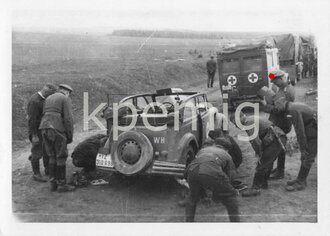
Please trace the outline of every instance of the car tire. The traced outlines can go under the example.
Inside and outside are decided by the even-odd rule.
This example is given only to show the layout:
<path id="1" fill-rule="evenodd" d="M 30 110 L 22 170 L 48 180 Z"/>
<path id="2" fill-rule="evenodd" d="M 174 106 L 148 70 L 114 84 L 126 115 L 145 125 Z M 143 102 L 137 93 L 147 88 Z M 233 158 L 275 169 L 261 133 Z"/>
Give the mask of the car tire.
<path id="1" fill-rule="evenodd" d="M 111 156 L 115 169 L 119 172 L 127 176 L 134 175 L 139 173 L 148 167 L 152 160 L 153 156 L 153 148 L 151 143 L 147 137 L 144 134 L 133 131 L 129 131 L 120 134 L 117 141 L 114 141 L 111 148 Z"/>
<path id="2" fill-rule="evenodd" d="M 191 163 L 194 158 L 195 160 L 195 157 L 196 153 L 194 148 L 191 144 L 189 145 L 188 145 L 183 154 L 183 158 L 185 161 L 186 166 L 187 166 Z"/>

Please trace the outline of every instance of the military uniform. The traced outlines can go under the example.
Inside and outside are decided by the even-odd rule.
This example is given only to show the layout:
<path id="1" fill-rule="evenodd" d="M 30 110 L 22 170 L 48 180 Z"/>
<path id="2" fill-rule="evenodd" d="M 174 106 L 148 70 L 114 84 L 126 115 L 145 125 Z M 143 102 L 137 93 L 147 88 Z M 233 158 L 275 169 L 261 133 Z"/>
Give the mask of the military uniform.
<path id="1" fill-rule="evenodd" d="M 200 200 L 205 189 L 208 189 L 212 191 L 213 195 L 212 199 L 216 202 L 220 202 L 225 205 L 231 222 L 240 222 L 239 217 L 238 202 L 236 196 L 236 191 L 231 184 L 231 180 L 233 177 L 235 168 L 231 158 L 227 151 L 226 152 L 222 146 L 206 146 L 199 151 L 196 158 L 188 165 L 186 172 L 187 179 L 190 187 L 190 193 L 189 198 L 186 204 L 186 222 L 193 222 L 195 214 L 197 203 Z"/>
<path id="2" fill-rule="evenodd" d="M 293 86 L 287 83 L 284 78 L 285 74 L 284 72 L 279 70 L 279 71 L 274 72 L 274 79 L 270 80 L 273 84 L 275 79 L 281 79 L 285 81 L 281 87 L 278 87 L 274 84 L 272 87 L 275 94 L 272 98 L 272 103 L 267 103 L 264 107 L 264 112 L 270 113 L 269 120 L 275 125 L 283 130 L 287 135 L 291 131 L 292 123 L 290 119 L 284 111 L 278 111 L 275 107 L 275 102 L 281 98 L 285 98 L 286 101 L 294 102 L 295 98 L 295 92 Z M 270 179 L 279 179 L 284 178 L 285 163 L 286 155 L 284 150 L 278 155 L 277 164 L 277 168 L 272 172 L 274 172 L 270 177 Z"/>
<path id="3" fill-rule="evenodd" d="M 30 99 L 28 103 L 27 109 L 28 117 L 28 134 L 30 142 L 32 143 L 31 154 L 29 157 L 32 167 L 35 179 L 43 182 L 47 181 L 37 177 L 41 177 L 40 170 L 40 165 L 39 161 L 43 156 L 43 162 L 46 174 L 48 174 L 48 157 L 44 154 L 43 149 L 43 142 L 41 133 L 38 129 L 40 124 L 43 112 L 43 106 L 45 98 L 41 92 L 36 92 L 38 93 L 33 94 Z M 38 136 L 38 142 L 33 142 L 33 136 Z"/>
<path id="4" fill-rule="evenodd" d="M 288 191 L 301 190 L 306 187 L 306 180 L 313 163 L 314 163 L 317 153 L 317 118 L 316 112 L 307 105 L 302 103 L 297 103 L 287 102 L 283 99 L 281 99 L 275 103 L 279 110 L 283 110 L 292 117 L 292 122 L 295 129 L 296 134 L 300 149 L 301 155 L 301 166 L 296 180 L 290 181 L 289 180 L 287 189 Z"/>
<path id="5" fill-rule="evenodd" d="M 58 185 L 61 186 L 66 186 L 66 160 L 68 156 L 67 145 L 72 142 L 73 134 L 73 122 L 71 106 L 71 100 L 62 93 L 62 92 L 58 92 L 48 97 L 45 101 L 44 108 L 44 114 L 39 128 L 42 132 L 42 136 L 44 140 L 46 154 L 49 156 L 49 166 L 51 186 L 51 191 L 55 191 Z"/>
<path id="6" fill-rule="evenodd" d="M 207 61 L 206 65 L 207 69 L 208 77 L 207 85 L 208 89 L 210 87 L 212 88 L 213 86 L 214 78 L 216 70 L 216 66 L 217 66 L 216 62 L 213 58 L 212 56 L 211 59 Z"/>
<path id="7" fill-rule="evenodd" d="M 239 146 L 233 137 L 232 137 L 225 133 L 227 132 L 220 130 L 222 129 L 214 129 L 216 130 L 209 131 L 209 132 L 208 136 L 211 138 L 206 139 L 204 142 L 203 147 L 206 143 L 207 144 L 213 145 L 216 138 L 220 137 L 228 140 L 230 145 L 227 147 L 226 147 L 230 156 L 231 156 L 234 164 L 236 168 L 238 168 L 242 162 L 243 156 L 242 157 L 242 152 Z"/>
<path id="8" fill-rule="evenodd" d="M 280 128 L 276 126 L 270 121 L 264 118 L 252 116 L 248 116 L 242 123 L 246 126 L 254 124 L 256 118 L 259 120 L 259 130 L 258 135 L 255 139 L 251 140 L 252 147 L 259 156 L 260 157 L 258 161 L 253 181 L 252 187 L 242 192 L 242 196 L 247 196 L 260 195 L 260 188 L 268 188 L 268 181 L 274 162 L 282 150 L 283 152 L 283 147 L 286 143 L 287 139 L 285 134 Z M 253 129 L 245 131 L 251 136 L 253 134 L 254 130 Z M 278 137 L 280 140 L 279 142 Z"/>

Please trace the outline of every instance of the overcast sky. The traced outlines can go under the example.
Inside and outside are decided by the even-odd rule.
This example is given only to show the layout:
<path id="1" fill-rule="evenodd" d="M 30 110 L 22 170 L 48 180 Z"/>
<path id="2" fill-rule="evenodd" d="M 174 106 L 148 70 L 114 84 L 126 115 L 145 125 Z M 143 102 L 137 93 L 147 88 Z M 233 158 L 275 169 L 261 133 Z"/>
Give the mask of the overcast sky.
<path id="1" fill-rule="evenodd" d="M 305 32 L 314 31 L 316 26 L 325 21 L 328 14 L 322 14 L 322 11 L 327 10 L 329 5 L 327 0 L 280 0 L 272 1 L 252 0 L 248 1 L 238 0 L 222 1 L 192 0 L 188 1 L 184 0 L 152 0 L 148 1 L 120 0 L 113 1 L 109 0 L 80 1 L 76 0 L 60 0 L 54 1 L 36 0 L 32 1 L 16 0 L 12 6 L 12 25 L 14 29 L 35 30 L 51 31 L 55 30 L 101 32 L 105 29 L 158 29 L 190 30 L 207 31 L 286 31 Z"/>

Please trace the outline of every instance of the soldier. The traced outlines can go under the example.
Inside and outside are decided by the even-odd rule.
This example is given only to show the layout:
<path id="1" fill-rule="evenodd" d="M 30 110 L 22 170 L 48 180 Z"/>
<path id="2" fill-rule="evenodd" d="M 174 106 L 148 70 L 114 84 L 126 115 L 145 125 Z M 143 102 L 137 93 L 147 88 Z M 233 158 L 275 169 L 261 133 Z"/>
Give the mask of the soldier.
<path id="1" fill-rule="evenodd" d="M 252 187 L 251 187 L 244 191 L 242 191 L 242 196 L 245 197 L 256 196 L 260 194 L 261 188 L 266 189 L 268 188 L 268 180 L 272 169 L 273 163 L 276 159 L 279 153 L 284 150 L 287 139 L 285 134 L 280 128 L 276 126 L 270 121 L 264 118 L 257 116 L 246 116 L 241 112 L 240 117 L 241 124 L 245 126 L 253 125 L 256 119 L 260 120 L 259 121 L 259 127 L 258 136 L 254 139 L 250 141 L 254 150 L 259 157 L 253 181 Z M 245 131 L 250 137 L 254 132 L 253 128 Z M 230 120 L 236 125 L 234 115 L 230 115 Z"/>
<path id="2" fill-rule="evenodd" d="M 233 176 L 234 164 L 230 156 L 227 151 L 227 149 L 230 144 L 227 139 L 218 138 L 214 141 L 216 145 L 205 145 L 197 154 L 197 156 L 188 166 L 185 174 L 188 180 L 190 188 L 190 192 L 185 211 L 186 218 L 185 222 L 193 222 L 194 220 L 197 203 L 201 199 L 203 192 L 207 189 L 211 190 L 213 194 L 212 197 L 213 201 L 222 203 L 226 208 L 231 222 L 240 222 L 239 213 L 239 208 L 237 198 L 236 199 L 237 192 L 233 187 L 230 182 Z"/>
<path id="3" fill-rule="evenodd" d="M 45 170 L 45 174 L 48 175 L 48 160 L 47 156 L 43 151 L 43 144 L 41 132 L 38 130 L 42 117 L 44 100 L 50 95 L 54 93 L 56 89 L 55 85 L 51 84 L 46 84 L 42 89 L 42 90 L 32 95 L 28 103 L 27 109 L 28 117 L 28 133 L 30 142 L 32 143 L 31 154 L 29 157 L 31 164 L 33 172 L 33 179 L 40 182 L 47 182 L 47 180 L 41 176 L 40 169 L 40 164 L 39 160 L 43 157 L 43 162 Z"/>
<path id="4" fill-rule="evenodd" d="M 41 130 L 45 146 L 45 150 L 49 158 L 50 191 L 66 192 L 74 190 L 74 187 L 66 184 L 66 160 L 68 155 L 67 144 L 71 144 L 73 137 L 73 122 L 71 106 L 71 101 L 69 97 L 73 90 L 71 87 L 65 84 L 60 84 L 58 92 L 48 97 L 45 102 L 44 107 L 44 112 L 39 129 Z"/>
<path id="5" fill-rule="evenodd" d="M 275 107 L 275 103 L 279 98 L 283 98 L 287 101 L 293 102 L 295 99 L 295 92 L 293 86 L 288 83 L 285 71 L 277 70 L 269 74 L 270 79 L 273 84 L 273 91 L 275 91 L 275 95 L 270 98 L 272 99 L 266 99 L 267 103 L 268 104 L 264 104 L 263 109 L 265 112 L 270 113 L 269 120 L 276 126 L 280 128 L 287 134 L 291 131 L 292 123 L 290 119 L 284 111 L 278 111 Z M 278 156 L 277 163 L 277 167 L 272 172 L 269 179 L 271 180 L 280 179 L 284 178 L 285 162 L 286 154 L 283 149 Z"/>
<path id="6" fill-rule="evenodd" d="M 216 70 L 216 64 L 217 66 L 215 59 L 214 61 L 214 56 L 211 56 L 209 60 L 208 60 L 206 64 L 208 76 L 207 86 L 208 88 L 213 87 L 214 78 Z"/>
<path id="7" fill-rule="evenodd" d="M 242 162 L 242 158 L 243 159 L 241 150 L 239 146 L 233 137 L 229 136 L 228 132 L 224 131 L 221 129 L 218 128 L 213 131 L 209 131 L 208 137 L 212 139 L 211 140 L 209 139 L 207 140 L 215 142 L 213 141 L 221 137 L 228 140 L 230 144 L 230 145 L 228 148 L 228 152 L 230 156 L 231 156 L 236 169 L 239 167 Z"/>
<path id="8" fill-rule="evenodd" d="M 303 62 L 299 61 L 296 63 L 296 69 L 297 81 L 300 81 L 302 78 L 303 64 Z"/>
<path id="9" fill-rule="evenodd" d="M 283 111 L 292 116 L 292 122 L 295 129 L 296 134 L 300 149 L 301 155 L 301 164 L 300 169 L 296 180 L 288 181 L 286 189 L 288 191 L 297 191 L 305 189 L 307 185 L 306 180 L 313 163 L 314 163 L 317 153 L 317 116 L 315 111 L 305 104 L 289 102 L 282 98 L 276 101 L 275 105 L 278 110 Z"/>

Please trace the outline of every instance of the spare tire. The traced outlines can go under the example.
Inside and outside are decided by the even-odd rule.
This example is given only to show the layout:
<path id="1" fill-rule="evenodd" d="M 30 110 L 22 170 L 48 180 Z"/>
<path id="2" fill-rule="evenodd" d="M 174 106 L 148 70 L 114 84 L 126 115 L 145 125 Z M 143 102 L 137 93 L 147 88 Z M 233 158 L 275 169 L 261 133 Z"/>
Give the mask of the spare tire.
<path id="1" fill-rule="evenodd" d="M 120 134 L 117 141 L 114 141 L 111 148 L 111 155 L 112 161 L 116 170 L 121 173 L 125 175 L 133 175 L 139 173 L 149 166 L 152 160 L 153 156 L 153 148 L 151 143 L 147 137 L 143 134 L 135 131 L 129 131 Z"/>

